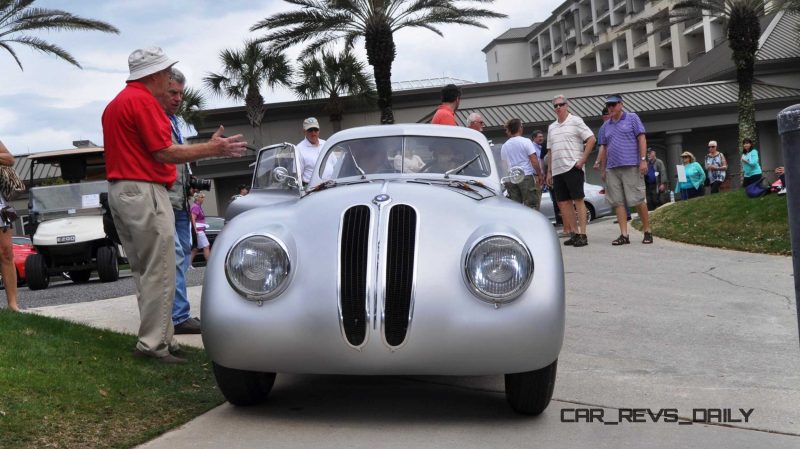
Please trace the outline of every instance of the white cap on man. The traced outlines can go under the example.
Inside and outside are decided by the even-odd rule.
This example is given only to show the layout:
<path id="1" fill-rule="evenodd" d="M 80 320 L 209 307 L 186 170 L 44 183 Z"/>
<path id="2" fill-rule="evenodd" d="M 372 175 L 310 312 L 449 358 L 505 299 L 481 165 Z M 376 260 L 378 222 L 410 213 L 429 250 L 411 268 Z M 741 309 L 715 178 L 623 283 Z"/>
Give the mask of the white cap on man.
<path id="1" fill-rule="evenodd" d="M 159 47 L 150 47 L 143 49 L 138 49 L 133 51 L 128 58 L 128 62 L 130 75 L 126 81 L 133 81 L 138 80 L 168 68 L 177 63 L 179 61 L 174 61 L 167 57 L 163 50 Z"/>
<path id="2" fill-rule="evenodd" d="M 320 128 L 318 120 L 314 117 L 309 117 L 303 121 L 303 127 L 304 131 L 306 131 L 310 129 L 315 129 L 319 130 Z"/>
<path id="3" fill-rule="evenodd" d="M 711 147 L 717 147 L 717 141 L 713 140 L 712 140 L 708 142 L 708 146 Z"/>

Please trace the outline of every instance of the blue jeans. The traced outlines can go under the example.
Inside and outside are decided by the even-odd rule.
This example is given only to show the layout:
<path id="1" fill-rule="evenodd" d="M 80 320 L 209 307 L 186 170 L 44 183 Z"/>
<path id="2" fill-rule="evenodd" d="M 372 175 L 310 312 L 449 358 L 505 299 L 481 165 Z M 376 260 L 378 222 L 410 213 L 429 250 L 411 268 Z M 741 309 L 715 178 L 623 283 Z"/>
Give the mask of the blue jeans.
<path id="1" fill-rule="evenodd" d="M 188 213 L 188 211 L 173 209 L 175 217 L 175 236 L 176 282 L 174 300 L 172 312 L 172 320 L 174 325 L 182 323 L 190 318 L 190 306 L 188 299 L 185 276 L 189 265 L 191 253 L 191 236 L 190 229 L 191 225 Z"/>

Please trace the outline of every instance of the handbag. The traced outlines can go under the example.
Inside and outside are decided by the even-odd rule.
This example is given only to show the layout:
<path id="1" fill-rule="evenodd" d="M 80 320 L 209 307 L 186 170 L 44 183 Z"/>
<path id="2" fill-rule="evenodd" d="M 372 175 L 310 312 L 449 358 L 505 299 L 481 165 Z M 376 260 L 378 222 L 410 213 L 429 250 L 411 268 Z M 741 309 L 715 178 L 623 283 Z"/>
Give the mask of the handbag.
<path id="1" fill-rule="evenodd" d="M 25 191 L 25 186 L 22 180 L 21 180 L 12 166 L 0 165 L 0 193 L 6 201 L 11 201 L 17 198 L 21 193 Z"/>

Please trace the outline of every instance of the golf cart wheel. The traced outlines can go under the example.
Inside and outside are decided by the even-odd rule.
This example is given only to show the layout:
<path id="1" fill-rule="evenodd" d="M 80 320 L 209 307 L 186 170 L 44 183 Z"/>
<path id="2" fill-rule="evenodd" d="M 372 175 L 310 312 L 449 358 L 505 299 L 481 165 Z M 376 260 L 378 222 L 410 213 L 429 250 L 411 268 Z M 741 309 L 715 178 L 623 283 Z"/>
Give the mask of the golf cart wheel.
<path id="1" fill-rule="evenodd" d="M 68 273 L 70 278 L 74 283 L 78 284 L 87 283 L 91 276 L 91 270 L 76 270 L 74 271 L 69 271 Z"/>
<path id="2" fill-rule="evenodd" d="M 103 282 L 113 282 L 119 279 L 119 268 L 116 248 L 113 246 L 103 246 L 97 249 L 97 269 L 100 281 Z"/>
<path id="3" fill-rule="evenodd" d="M 260 404 L 265 400 L 272 388 L 276 375 L 275 373 L 267 373 L 242 370 L 227 368 L 212 361 L 216 381 L 221 391 L 227 400 L 232 404 L 236 406 L 250 406 Z"/>
<path id="4" fill-rule="evenodd" d="M 26 280 L 30 290 L 35 290 L 46 289 L 49 285 L 49 277 L 46 260 L 42 254 L 36 253 L 27 257 L 25 264 Z"/>
<path id="5" fill-rule="evenodd" d="M 532 371 L 505 375 L 505 390 L 507 402 L 515 412 L 526 415 L 539 415 L 546 409 L 552 397 L 555 383 L 557 367 L 557 360 L 551 364 L 541 369 Z"/>

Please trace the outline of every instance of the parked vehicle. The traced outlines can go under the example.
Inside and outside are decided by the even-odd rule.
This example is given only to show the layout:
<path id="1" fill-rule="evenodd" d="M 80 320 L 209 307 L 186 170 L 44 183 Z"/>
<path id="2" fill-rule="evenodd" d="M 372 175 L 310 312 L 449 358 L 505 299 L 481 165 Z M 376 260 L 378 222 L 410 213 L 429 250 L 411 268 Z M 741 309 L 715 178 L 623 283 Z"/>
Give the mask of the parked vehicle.
<path id="1" fill-rule="evenodd" d="M 93 167 L 103 166 L 103 148 L 86 148 L 30 155 L 32 174 L 35 164 L 59 164 L 63 178 L 71 183 L 30 188 L 29 209 L 31 213 L 31 221 L 35 229 L 32 240 L 37 252 L 26 259 L 25 266 L 28 286 L 32 291 L 49 287 L 50 276 L 65 273 L 75 283 L 89 282 L 92 272 L 96 270 L 101 282 L 111 282 L 119 279 L 119 258 L 122 253 L 120 247 L 112 242 L 104 232 L 100 195 L 108 191 L 108 181 L 78 182 L 86 177 L 87 167 L 91 158 Z"/>
<path id="2" fill-rule="evenodd" d="M 595 219 L 615 214 L 614 210 L 606 200 L 604 187 L 587 183 L 584 183 L 584 192 L 585 196 L 584 200 L 586 207 L 587 223 Z M 552 201 L 550 197 L 551 191 L 545 190 L 542 195 L 540 207 L 540 212 L 553 222 L 557 219 L 554 211 Z"/>
<path id="3" fill-rule="evenodd" d="M 214 216 L 206 216 L 205 219 L 206 224 L 205 233 L 208 240 L 212 248 L 216 238 L 223 228 L 225 222 L 225 218 Z M 194 266 L 205 266 L 207 262 L 201 250 L 199 251 L 192 264 Z"/>
<path id="4" fill-rule="evenodd" d="M 30 238 L 22 236 L 13 236 L 12 240 L 13 258 L 17 276 L 17 286 L 24 285 L 25 281 L 25 262 L 28 256 L 37 252 L 33 246 Z M 0 288 L 4 288 L 5 284 L 1 274 L 0 275 Z"/>
<path id="5" fill-rule="evenodd" d="M 259 404 L 267 397 L 277 373 L 373 375 L 505 375 L 506 399 L 516 412 L 535 415 L 543 412 L 551 399 L 564 332 L 564 277 L 560 245 L 546 217 L 502 196 L 497 167 L 484 136 L 466 128 L 413 124 L 352 128 L 332 135 L 324 146 L 309 189 L 299 183 L 299 167 L 292 144 L 273 145 L 259 150 L 251 192 L 233 203 L 224 228 L 216 240 L 205 275 L 202 301 L 203 341 L 221 391 L 233 405 Z M 426 164 L 417 172 L 399 162 L 417 156 Z M 519 183 L 522 171 L 515 169 L 512 177 Z"/>

